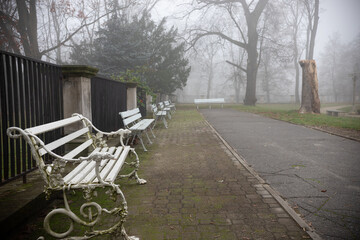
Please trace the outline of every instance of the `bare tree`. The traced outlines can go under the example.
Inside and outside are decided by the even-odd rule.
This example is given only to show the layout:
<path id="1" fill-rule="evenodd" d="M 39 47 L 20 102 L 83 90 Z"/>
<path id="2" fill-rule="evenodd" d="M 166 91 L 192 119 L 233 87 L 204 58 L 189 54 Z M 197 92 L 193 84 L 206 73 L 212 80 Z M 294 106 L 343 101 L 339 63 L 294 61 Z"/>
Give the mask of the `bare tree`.
<path id="1" fill-rule="evenodd" d="M 219 46 L 217 41 L 216 40 L 206 39 L 209 41 L 202 41 L 201 46 L 197 49 L 196 53 L 199 58 L 201 59 L 200 63 L 202 66 L 202 70 L 206 78 L 207 85 L 206 98 L 210 98 L 211 94 L 212 86 L 214 80 L 215 70 L 215 69 L 218 64 L 216 61 L 216 56 L 219 50 Z"/>
<path id="2" fill-rule="evenodd" d="M 301 28 L 304 12 L 302 9 L 303 5 L 301 1 L 295 0 L 289 0 L 284 3 L 288 11 L 285 12 L 284 20 L 286 20 L 286 24 L 291 30 L 291 44 L 293 59 L 293 65 L 295 69 L 295 103 L 300 103 L 299 87 L 300 83 L 300 67 L 298 63 L 300 59 L 301 45 L 300 47 L 299 40 Z"/>
<path id="3" fill-rule="evenodd" d="M 125 1 L 130 5 L 125 5 L 97 15 L 93 15 L 93 12 L 86 14 L 79 9 L 75 4 L 68 1 L 64 1 L 66 11 L 70 8 L 72 3 L 72 19 L 71 25 L 74 25 L 74 18 L 78 19 L 78 25 L 70 29 L 67 24 L 67 16 L 63 16 L 59 11 L 60 7 L 56 5 L 56 1 L 48 1 L 49 4 L 45 7 L 35 0 L 16 0 L 14 4 L 2 5 L 0 6 L 9 8 L 5 11 L 1 8 L 1 18 L 0 22 L 1 30 L 1 36 L 5 38 L 11 44 L 3 45 L 5 50 L 24 54 L 24 55 L 39 59 L 43 56 L 59 48 L 71 40 L 78 33 L 85 28 L 99 22 L 103 18 L 109 15 L 113 12 L 128 8 L 134 0 L 129 0 Z M 50 18 L 43 18 L 42 26 L 38 26 L 38 10 L 43 11 L 48 11 Z M 44 43 L 50 43 L 50 46 L 45 44 L 40 45 L 41 38 L 47 38 Z M 57 53 L 57 58 L 60 62 L 60 49 Z M 54 41 L 51 37 L 54 31 L 56 38 Z M 52 23 L 54 28 L 49 27 Z M 85 0 L 79 0 L 80 2 Z M 39 31 L 44 31 L 39 33 Z"/>
<path id="4" fill-rule="evenodd" d="M 302 68 L 302 74 L 303 78 L 302 83 L 302 97 L 301 106 L 299 110 L 299 113 L 320 113 L 320 101 L 318 93 L 318 83 L 316 63 L 315 60 L 301 60 L 299 63 Z"/>
<path id="5" fill-rule="evenodd" d="M 307 31 L 306 52 L 306 59 L 313 59 L 314 50 L 315 46 L 315 40 L 317 31 L 319 16 L 319 0 L 314 0 L 316 1 L 310 0 L 303 0 L 303 2 L 305 6 L 305 12 L 308 20 L 307 25 Z"/>
<path id="6" fill-rule="evenodd" d="M 321 56 L 320 54 L 322 62 L 324 63 L 323 67 L 326 72 L 326 79 L 330 80 L 329 84 L 330 83 L 332 88 L 332 92 L 334 99 L 335 102 L 338 102 L 339 91 L 339 87 L 337 81 L 337 76 L 339 73 L 339 67 L 341 67 L 342 58 L 344 48 L 346 47 L 341 44 L 341 37 L 339 33 L 334 33 L 330 38 L 329 36 L 329 40 L 325 47 L 324 52 L 322 52 Z"/>
<path id="7" fill-rule="evenodd" d="M 236 103 L 240 103 L 240 95 L 241 87 L 245 84 L 245 80 L 244 71 L 243 71 L 238 67 L 243 65 L 244 63 L 245 56 L 246 54 L 244 49 L 240 48 L 238 48 L 238 53 L 234 53 L 237 52 L 233 49 L 233 45 L 230 45 L 230 53 L 231 61 L 227 61 L 231 66 L 232 64 L 232 70 L 229 77 L 227 81 L 231 81 L 233 89 L 234 89 L 235 97 L 235 101 Z"/>
<path id="8" fill-rule="evenodd" d="M 239 65 L 238 67 L 245 72 L 247 77 L 246 94 L 244 101 L 244 105 L 255 105 L 256 101 L 256 82 L 258 67 L 258 60 L 259 56 L 258 49 L 259 34 L 258 33 L 258 24 L 261 16 L 269 0 L 264 0 L 252 1 L 248 4 L 246 0 L 198 0 L 199 8 L 197 9 L 204 9 L 215 6 L 219 8 L 225 9 L 228 15 L 233 22 L 240 36 L 238 39 L 230 37 L 226 32 L 222 31 L 218 27 L 214 30 L 198 29 L 196 30 L 192 41 L 192 45 L 195 45 L 198 40 L 203 37 L 213 35 L 217 36 L 245 50 L 247 54 L 247 58 L 246 69 Z M 246 26 L 243 26 L 239 20 L 239 16 L 237 16 L 239 9 L 242 9 L 244 17 L 246 21 Z"/>

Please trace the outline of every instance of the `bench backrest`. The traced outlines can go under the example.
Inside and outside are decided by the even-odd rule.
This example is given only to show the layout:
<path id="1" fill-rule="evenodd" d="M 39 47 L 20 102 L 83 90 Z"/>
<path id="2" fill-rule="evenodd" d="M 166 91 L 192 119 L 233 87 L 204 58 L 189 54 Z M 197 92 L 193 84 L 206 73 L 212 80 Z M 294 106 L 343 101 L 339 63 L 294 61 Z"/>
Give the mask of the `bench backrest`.
<path id="1" fill-rule="evenodd" d="M 196 104 L 205 103 L 225 103 L 225 102 L 224 98 L 214 98 L 210 99 L 194 99 L 194 103 Z"/>
<path id="2" fill-rule="evenodd" d="M 158 112 L 158 108 L 157 108 L 156 104 L 152 104 L 151 107 L 153 113 L 157 113 Z"/>
<path id="3" fill-rule="evenodd" d="M 31 149 L 32 155 L 35 159 L 41 174 L 47 184 L 50 185 L 52 180 L 49 176 L 54 173 L 54 167 L 45 164 L 46 155 L 50 160 L 55 160 L 59 156 L 63 158 L 70 159 L 74 158 L 84 152 L 91 146 L 95 149 L 94 141 L 91 134 L 91 128 L 86 119 L 84 119 L 82 115 L 75 115 L 75 116 L 61 120 L 25 129 L 24 130 L 16 127 L 12 127 L 8 128 L 7 133 L 11 138 L 18 138 L 22 137 L 29 145 Z M 74 125 L 77 124 L 81 126 L 79 130 L 75 130 L 67 135 L 55 140 L 51 142 L 46 142 L 45 133 L 50 133 L 53 131 L 60 130 L 67 126 Z M 53 150 L 59 149 L 66 144 L 79 138 L 81 138 L 82 144 L 76 147 L 65 155 L 53 152 Z"/>
<path id="4" fill-rule="evenodd" d="M 127 127 L 133 123 L 136 123 L 142 116 L 138 107 L 134 109 L 122 112 L 119 112 L 119 113 L 122 118 L 124 126 Z"/>
<path id="5" fill-rule="evenodd" d="M 164 106 L 164 102 L 160 102 L 158 103 L 161 110 L 162 109 L 163 109 L 165 105 Z"/>

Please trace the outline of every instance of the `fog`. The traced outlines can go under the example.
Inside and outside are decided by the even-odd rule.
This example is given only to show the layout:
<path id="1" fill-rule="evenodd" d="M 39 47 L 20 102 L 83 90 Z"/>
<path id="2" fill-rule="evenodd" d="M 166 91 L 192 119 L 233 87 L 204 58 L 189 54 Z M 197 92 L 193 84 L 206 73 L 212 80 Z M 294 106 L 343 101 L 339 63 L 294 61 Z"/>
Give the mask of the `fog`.
<path id="1" fill-rule="evenodd" d="M 0 19 L 0 46 L 3 50 L 59 64 L 82 64 L 97 67 L 102 74 L 120 76 L 128 70 L 137 72 L 140 66 L 148 69 L 147 75 L 140 72 L 141 80 L 161 95 L 173 94 L 178 102 L 192 102 L 196 98 L 225 98 L 226 102 L 244 103 L 251 106 L 257 103 L 280 103 L 299 102 L 301 93 L 301 69 L 298 62 L 303 59 L 315 59 L 317 66 L 320 102 L 351 102 L 353 93 L 353 75 L 358 77 L 360 70 L 360 0 L 256 0 L 252 1 L 168 0 L 71 0 L 58 1 L 30 1 L 37 6 L 32 11 L 28 1 L 0 1 L 1 10 L 5 17 Z M 360 80 L 357 80 L 356 97 L 359 102 L 360 88 Z M 166 34 L 171 35 L 166 43 Z M 18 12 L 27 12 L 27 16 Z M 165 75 L 162 68 L 167 69 Z"/>
<path id="2" fill-rule="evenodd" d="M 319 91 L 321 102 L 350 102 L 352 98 L 353 80 L 351 75 L 355 72 L 359 72 L 359 51 L 357 51 L 351 59 L 344 60 L 355 46 L 360 46 L 360 1 L 356 0 L 347 0 L 343 1 L 335 0 L 320 0 L 319 22 L 315 42 L 314 58 L 317 63 L 319 84 Z M 225 97 L 227 102 L 236 102 L 236 97 L 234 91 L 234 86 L 230 79 L 232 75 L 232 66 L 224 62 L 229 59 L 229 52 L 230 44 L 225 41 L 221 41 L 221 51 L 217 52 L 213 62 L 217 62 L 213 67 L 213 76 L 211 85 L 210 96 L 208 93 L 208 82 L 209 68 L 206 67 L 206 58 L 200 54 L 195 54 L 190 49 L 189 54 L 192 70 L 186 87 L 182 90 L 176 91 L 177 101 L 191 103 L 194 98 L 208 98 Z M 278 64 L 281 70 L 272 70 L 276 72 L 269 83 L 269 89 L 264 90 L 264 83 L 262 79 L 264 75 L 263 67 L 259 67 L 257 78 L 256 95 L 258 103 L 266 102 L 281 103 L 295 102 L 295 70 L 290 58 L 285 58 Z M 188 17 L 186 9 L 191 8 L 191 6 L 185 4 L 186 1 L 174 1 L 162 0 L 154 9 L 152 13 L 154 17 L 160 19 L 166 16 L 169 25 L 174 25 L 179 28 L 180 32 L 193 27 L 202 25 L 191 21 L 199 21 L 202 16 L 201 11 L 196 12 Z M 332 38 L 338 39 L 338 51 L 333 53 L 337 55 L 338 60 L 330 65 L 329 43 Z M 242 103 L 246 90 L 246 80 L 243 80 L 240 87 L 240 98 Z M 356 99 L 359 103 L 360 87 L 360 81 L 357 82 L 357 95 Z M 299 41 L 304 41 L 305 36 L 305 32 L 299 33 Z M 300 73 L 299 95 L 301 95 L 301 71 Z M 305 59 L 304 51 L 299 59 Z M 238 51 L 236 46 L 233 46 L 233 51 Z M 281 22 L 285 20 L 280 17 Z M 219 21 L 219 25 L 224 24 Z M 209 12 L 214 11 L 211 8 Z M 204 20 L 208 18 L 205 15 Z"/>

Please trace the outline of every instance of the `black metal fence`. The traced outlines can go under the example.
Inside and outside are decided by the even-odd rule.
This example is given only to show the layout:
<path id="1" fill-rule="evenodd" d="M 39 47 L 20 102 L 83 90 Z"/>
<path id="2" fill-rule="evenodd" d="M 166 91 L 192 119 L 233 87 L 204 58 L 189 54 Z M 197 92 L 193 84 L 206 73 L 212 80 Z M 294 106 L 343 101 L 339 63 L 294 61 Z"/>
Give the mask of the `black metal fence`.
<path id="1" fill-rule="evenodd" d="M 126 84 L 120 82 L 97 76 L 91 79 L 91 95 L 92 117 L 92 121 L 95 126 L 100 130 L 109 132 L 123 128 L 123 124 L 119 112 L 127 110 L 127 88 Z"/>
<path id="2" fill-rule="evenodd" d="M 62 84 L 62 80 L 61 67 L 56 65 L 28 58 L 18 55 L 0 51 L 0 110 L 1 115 L 0 120 L 1 142 L 1 160 L 0 185 L 18 177 L 23 176 L 25 181 L 25 174 L 37 167 L 31 156 L 30 150 L 24 141 L 9 139 L 6 133 L 6 129 L 12 126 L 16 126 L 24 129 L 30 127 L 61 119 L 63 117 Z M 53 138 L 58 138 L 61 132 L 44 135 L 49 141 Z"/>

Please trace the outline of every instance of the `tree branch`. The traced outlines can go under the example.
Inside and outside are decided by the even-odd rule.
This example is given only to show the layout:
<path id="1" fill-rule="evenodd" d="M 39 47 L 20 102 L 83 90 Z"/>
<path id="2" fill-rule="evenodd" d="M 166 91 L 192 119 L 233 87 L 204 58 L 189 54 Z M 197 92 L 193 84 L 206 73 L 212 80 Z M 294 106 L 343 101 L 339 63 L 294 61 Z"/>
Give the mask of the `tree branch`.
<path id="1" fill-rule="evenodd" d="M 86 17 L 82 22 L 82 25 L 67 37 L 56 45 L 48 49 L 41 51 L 40 54 L 41 56 L 49 52 L 54 50 L 59 47 L 63 45 L 67 42 L 76 34 L 82 29 L 85 27 L 86 27 L 95 23 L 104 17 L 118 10 L 120 10 L 118 9 L 114 9 L 100 16 L 93 21 L 88 23 L 84 24 L 83 23 L 86 22 Z M 129 7 L 132 3 L 130 0 L 130 3 L 127 5 L 121 8 L 120 9 L 125 9 L 125 8 Z"/>
<path id="2" fill-rule="evenodd" d="M 243 32 L 241 28 L 237 22 L 231 10 L 232 5 L 230 5 L 227 9 L 229 14 L 231 18 L 235 24 L 241 35 L 244 42 L 245 43 L 246 43 L 246 39 Z"/>
<path id="3" fill-rule="evenodd" d="M 227 60 L 226 59 L 226 63 L 227 63 L 241 70 L 246 73 L 248 71 L 242 67 L 241 66 Z"/>
<path id="4" fill-rule="evenodd" d="M 244 42 L 237 41 L 220 32 L 216 32 L 201 30 L 204 31 L 205 31 L 205 33 L 199 34 L 196 36 L 191 45 L 192 48 L 200 38 L 201 39 L 202 37 L 214 35 L 215 36 L 221 37 L 221 38 L 230 42 L 240 47 L 245 49 L 247 48 L 247 44 L 243 43 Z"/>

